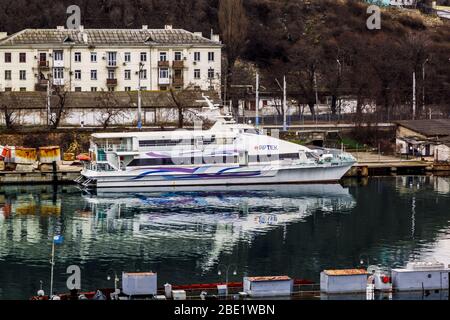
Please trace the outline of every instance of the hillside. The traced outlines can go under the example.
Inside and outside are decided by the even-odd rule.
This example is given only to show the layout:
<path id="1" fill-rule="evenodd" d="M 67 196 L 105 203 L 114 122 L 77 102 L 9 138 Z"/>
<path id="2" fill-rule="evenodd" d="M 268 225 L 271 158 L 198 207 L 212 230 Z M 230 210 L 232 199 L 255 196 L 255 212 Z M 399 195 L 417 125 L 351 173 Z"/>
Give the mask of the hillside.
<path id="1" fill-rule="evenodd" d="M 275 80 L 287 74 L 289 82 L 289 94 L 311 107 L 315 104 L 314 80 L 316 80 L 321 95 L 332 95 L 332 109 L 336 112 L 336 101 L 341 96 L 350 94 L 357 97 L 359 110 L 368 102 L 375 101 L 384 118 L 409 113 L 412 102 L 412 73 L 416 71 L 418 86 L 426 91 L 425 102 L 420 96 L 418 103 L 438 108 L 447 116 L 450 112 L 450 23 L 412 10 L 383 9 L 381 30 L 370 31 L 366 27 L 367 5 L 364 1 L 338 0 L 243 0 L 244 9 L 239 19 L 231 17 L 220 25 L 220 4 L 234 3 L 238 5 L 242 0 L 67 0 L 49 3 L 29 0 L 0 0 L 0 30 L 12 33 L 25 28 L 47 28 L 65 24 L 67 6 L 74 3 L 81 7 L 83 24 L 88 28 L 137 28 L 145 24 L 152 28 L 161 28 L 165 23 L 193 31 L 201 31 L 207 36 L 212 30 L 220 30 L 225 41 L 228 58 L 223 67 L 238 61 L 235 68 L 228 68 L 228 83 L 239 85 L 253 83 L 253 66 L 259 67 L 263 75 L 263 84 L 269 91 L 278 90 Z M 226 36 L 224 25 L 236 27 L 233 36 Z M 235 99 L 243 93 L 229 87 L 231 99 Z M 426 82 L 422 81 L 424 67 L 426 67 Z"/>

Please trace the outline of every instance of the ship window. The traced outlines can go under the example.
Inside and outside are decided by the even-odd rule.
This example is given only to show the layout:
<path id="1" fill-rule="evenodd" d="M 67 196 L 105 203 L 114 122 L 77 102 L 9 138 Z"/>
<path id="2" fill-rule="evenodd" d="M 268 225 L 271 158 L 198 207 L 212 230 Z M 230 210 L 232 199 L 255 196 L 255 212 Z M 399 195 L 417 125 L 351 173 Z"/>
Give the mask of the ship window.
<path id="1" fill-rule="evenodd" d="M 221 156 L 209 157 L 205 157 L 167 158 L 161 158 L 139 159 L 135 159 L 127 165 L 130 167 L 156 166 L 162 166 L 185 165 L 220 164 L 230 164 L 239 162 L 238 156 Z"/>
<path id="2" fill-rule="evenodd" d="M 299 153 L 293 153 L 291 154 L 280 154 L 279 157 L 280 160 L 291 159 L 295 160 L 300 158 L 299 155 Z"/>
<path id="3" fill-rule="evenodd" d="M 300 159 L 300 157 L 298 153 L 293 153 L 291 154 L 282 154 L 276 155 L 278 154 L 266 155 L 250 155 L 249 158 L 249 162 L 267 162 L 290 159 L 291 160 L 296 160 Z"/>
<path id="4" fill-rule="evenodd" d="M 146 147 L 165 146 L 174 146 L 182 144 L 183 145 L 192 145 L 194 140 L 190 139 L 171 139 L 169 140 L 143 140 L 139 141 L 139 146 L 142 147 Z"/>

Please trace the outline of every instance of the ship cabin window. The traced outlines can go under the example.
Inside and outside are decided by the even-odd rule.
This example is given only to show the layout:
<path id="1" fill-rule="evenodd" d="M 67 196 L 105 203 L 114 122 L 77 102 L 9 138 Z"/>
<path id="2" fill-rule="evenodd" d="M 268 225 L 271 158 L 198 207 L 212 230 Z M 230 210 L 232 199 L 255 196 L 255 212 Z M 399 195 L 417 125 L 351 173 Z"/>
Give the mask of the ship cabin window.
<path id="1" fill-rule="evenodd" d="M 139 145 L 141 148 L 150 147 L 174 146 L 179 145 L 192 145 L 194 141 L 192 140 L 194 139 L 167 139 L 163 140 L 141 140 L 139 141 Z"/>
<path id="2" fill-rule="evenodd" d="M 133 147 L 132 146 L 132 138 L 110 138 L 108 139 L 94 139 L 94 144 L 98 146 L 96 147 L 100 150 L 108 152 L 127 152 L 132 151 Z"/>
<path id="3" fill-rule="evenodd" d="M 249 162 L 259 162 L 259 163 L 276 161 L 283 160 L 297 160 L 301 159 L 299 153 L 293 153 L 291 154 L 283 154 L 275 155 L 277 154 L 271 155 L 249 155 Z"/>
<path id="4" fill-rule="evenodd" d="M 128 165 L 128 167 L 134 167 L 157 166 L 168 166 L 191 165 L 201 165 L 224 164 L 235 164 L 239 163 L 239 156 L 225 156 L 219 155 L 221 156 L 201 157 L 191 157 L 169 158 L 163 158 L 141 159 L 135 159 L 131 161 Z"/>

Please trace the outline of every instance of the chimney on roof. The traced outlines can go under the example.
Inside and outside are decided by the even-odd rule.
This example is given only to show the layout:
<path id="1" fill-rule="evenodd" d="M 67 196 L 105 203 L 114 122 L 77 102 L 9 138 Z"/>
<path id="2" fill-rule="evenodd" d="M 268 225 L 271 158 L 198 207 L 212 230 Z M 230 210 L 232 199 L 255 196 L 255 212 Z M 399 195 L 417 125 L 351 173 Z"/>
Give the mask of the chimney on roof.
<path id="1" fill-rule="evenodd" d="M 84 27 L 85 26 L 81 25 L 80 24 L 79 29 L 80 32 L 84 32 Z"/>
<path id="2" fill-rule="evenodd" d="M 220 42 L 220 35 L 216 34 L 212 34 L 211 36 L 211 40 L 215 42 Z"/>
<path id="3" fill-rule="evenodd" d="M 5 39 L 3 38 L 7 38 L 8 35 L 7 32 L 0 32 L 0 40 Z"/>
<path id="4" fill-rule="evenodd" d="M 165 30 L 172 30 L 173 29 L 172 25 L 165 25 Z"/>
<path id="5" fill-rule="evenodd" d="M 57 30 L 62 31 L 60 30 L 65 30 L 64 26 L 57 26 Z"/>
<path id="6" fill-rule="evenodd" d="M 201 32 L 194 32 L 194 35 L 201 37 L 203 37 L 203 33 Z"/>
<path id="7" fill-rule="evenodd" d="M 143 25 L 142 28 L 144 30 L 148 30 L 148 25 Z"/>

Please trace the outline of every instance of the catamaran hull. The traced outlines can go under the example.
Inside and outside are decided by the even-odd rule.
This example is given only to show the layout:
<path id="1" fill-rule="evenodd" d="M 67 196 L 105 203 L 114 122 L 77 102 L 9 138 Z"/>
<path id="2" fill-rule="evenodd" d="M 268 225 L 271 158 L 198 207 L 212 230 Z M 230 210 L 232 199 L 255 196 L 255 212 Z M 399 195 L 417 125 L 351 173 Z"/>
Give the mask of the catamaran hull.
<path id="1" fill-rule="evenodd" d="M 82 178 L 77 181 L 85 187 L 101 189 L 106 188 L 134 188 L 157 187 L 167 187 L 190 186 L 239 185 L 277 184 L 302 183 L 330 183 L 339 181 L 348 171 L 352 167 L 353 163 L 349 163 L 336 166 L 322 167 L 316 167 L 280 168 L 276 170 L 239 170 L 239 168 L 223 169 L 217 171 L 213 173 L 198 173 L 194 171 L 190 173 L 167 172 L 167 168 L 164 173 L 158 173 L 157 170 L 149 171 L 143 171 L 133 174 L 129 172 L 125 172 L 118 174 L 117 172 L 107 173 L 100 175 L 93 172 L 82 172 Z"/>

